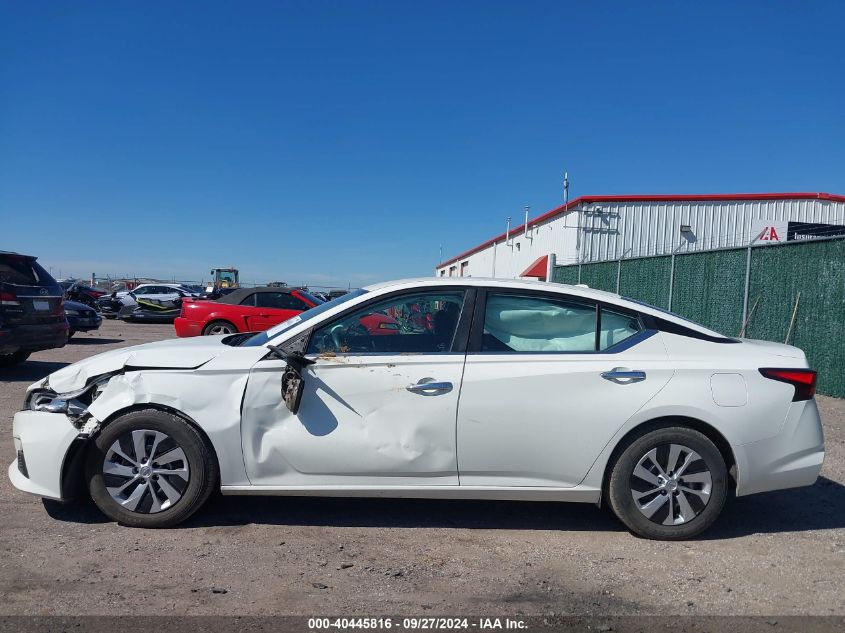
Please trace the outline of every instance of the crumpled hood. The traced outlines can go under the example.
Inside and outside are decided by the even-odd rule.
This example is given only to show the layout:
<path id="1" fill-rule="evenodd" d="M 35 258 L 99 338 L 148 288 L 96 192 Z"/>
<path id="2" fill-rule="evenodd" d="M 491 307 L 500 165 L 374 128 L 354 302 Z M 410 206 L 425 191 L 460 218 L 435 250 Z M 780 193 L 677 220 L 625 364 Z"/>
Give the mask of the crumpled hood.
<path id="1" fill-rule="evenodd" d="M 222 343 L 223 336 L 205 336 L 186 339 L 172 339 L 109 351 L 83 360 L 63 368 L 48 376 L 47 380 L 50 388 L 59 393 L 65 393 L 82 388 L 89 379 L 103 374 L 120 370 L 126 366 L 137 368 L 152 367 L 161 368 L 186 369 L 195 368 L 209 361 L 230 348 Z M 39 382 L 31 387 L 41 386 L 44 382 Z"/>

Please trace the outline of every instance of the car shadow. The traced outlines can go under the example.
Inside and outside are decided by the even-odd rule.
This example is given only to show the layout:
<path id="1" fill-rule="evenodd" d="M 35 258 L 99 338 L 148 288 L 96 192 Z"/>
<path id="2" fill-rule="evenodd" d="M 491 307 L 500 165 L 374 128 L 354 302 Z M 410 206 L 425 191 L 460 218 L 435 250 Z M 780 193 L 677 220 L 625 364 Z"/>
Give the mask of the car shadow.
<path id="1" fill-rule="evenodd" d="M 586 504 L 518 501 L 487 501 L 365 498 L 224 496 L 216 493 L 200 511 L 177 528 L 192 528 L 234 526 L 253 524 L 287 526 L 334 527 L 439 528 L 505 530 L 539 530 L 601 532 L 625 532 L 624 528 L 607 509 Z M 716 523 L 696 540 L 706 541 L 738 538 L 755 534 L 769 534 L 845 528 L 845 486 L 822 476 L 814 486 L 757 495 L 731 500 Z M 108 522 L 88 498 L 78 502 L 66 504 L 44 500 L 45 509 L 52 518 L 73 523 L 94 524 Z"/>
<path id="2" fill-rule="evenodd" d="M 70 502 L 62 502 L 51 499 L 42 498 L 42 503 L 47 514 L 52 518 L 63 522 L 83 524 L 101 524 L 111 522 L 109 518 L 102 514 L 89 497 L 85 496 Z"/>
<path id="3" fill-rule="evenodd" d="M 66 362 L 59 362 L 32 360 L 29 360 L 16 366 L 0 369 L 0 380 L 7 382 L 34 382 L 41 379 L 54 372 L 70 364 Z"/>
<path id="4" fill-rule="evenodd" d="M 67 345 L 92 345 L 111 344 L 124 342 L 124 339 L 115 338 L 83 337 L 75 336 L 68 340 Z"/>
<path id="5" fill-rule="evenodd" d="M 218 495 L 210 505 L 187 522 L 185 526 L 241 525 L 251 523 L 332 527 L 375 527 L 420 528 L 452 527 L 474 529 L 517 529 L 571 531 L 625 531 L 623 527 L 607 509 L 585 504 L 545 502 L 329 498 L 304 497 L 270 498 L 237 497 Z M 813 486 L 732 499 L 714 525 L 697 539 L 704 540 L 732 539 L 753 534 L 839 529 L 845 528 L 845 485 L 821 476 Z"/>
<path id="6" fill-rule="evenodd" d="M 449 528 L 478 529 L 526 530 L 622 531 L 622 527 L 610 514 L 592 505 L 545 502 L 362 498 L 300 497 L 241 497 L 216 495 L 207 506 L 182 525 L 187 528 L 254 524 L 323 527 Z"/>
<path id="7" fill-rule="evenodd" d="M 698 538 L 702 540 L 728 539 L 754 534 L 840 529 L 845 528 L 845 486 L 838 482 L 822 476 L 811 486 L 733 498 L 729 501 L 722 515 L 712 527 Z"/>

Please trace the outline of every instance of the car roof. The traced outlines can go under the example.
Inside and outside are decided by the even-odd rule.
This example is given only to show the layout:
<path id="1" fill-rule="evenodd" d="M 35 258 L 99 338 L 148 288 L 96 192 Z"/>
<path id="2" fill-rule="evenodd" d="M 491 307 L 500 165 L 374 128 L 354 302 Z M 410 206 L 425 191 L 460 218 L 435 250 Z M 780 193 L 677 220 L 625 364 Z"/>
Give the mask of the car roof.
<path id="1" fill-rule="evenodd" d="M 34 260 L 38 258 L 36 256 L 28 255 L 10 251 L 0 250 L 0 256 L 10 256 L 24 258 Z"/>
<path id="2" fill-rule="evenodd" d="M 568 294 L 572 294 L 600 300 L 618 300 L 623 298 L 618 294 L 591 288 L 584 285 L 571 285 L 522 279 L 508 279 L 477 277 L 424 277 L 405 279 L 374 284 L 364 287 L 368 292 L 396 286 L 408 286 L 406 287 L 452 285 L 465 287 L 474 286 L 510 288 L 519 288 L 559 292 L 564 291 Z"/>
<path id="3" fill-rule="evenodd" d="M 507 279 L 476 277 L 422 277 L 377 283 L 363 288 L 368 292 L 419 288 L 432 286 L 437 287 L 449 286 L 536 290 L 554 293 L 558 293 L 611 303 L 630 310 L 643 313 L 678 324 L 701 333 L 721 338 L 726 338 L 720 333 L 661 308 L 627 298 L 615 293 L 591 288 L 583 285 L 573 285 L 522 279 Z"/>

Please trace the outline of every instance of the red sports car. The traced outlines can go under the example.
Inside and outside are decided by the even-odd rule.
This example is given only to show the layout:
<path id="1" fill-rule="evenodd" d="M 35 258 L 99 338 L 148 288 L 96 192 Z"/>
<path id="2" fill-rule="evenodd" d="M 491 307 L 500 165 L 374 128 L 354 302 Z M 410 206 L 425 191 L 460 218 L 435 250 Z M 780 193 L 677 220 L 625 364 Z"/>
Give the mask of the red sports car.
<path id="1" fill-rule="evenodd" d="M 214 335 L 265 330 L 321 303 L 321 300 L 300 289 L 273 287 L 240 288 L 215 301 L 199 300 L 188 298 L 182 300 L 181 315 L 173 321 L 178 337 L 188 337 L 200 335 Z M 370 335 L 390 335 L 399 333 L 399 324 L 393 317 L 380 313 L 372 313 L 361 318 L 360 322 Z"/>
<path id="2" fill-rule="evenodd" d="M 279 287 L 259 287 L 257 288 L 240 288 L 215 301 L 183 299 L 180 316 L 176 318 L 174 323 L 177 335 L 183 337 L 224 334 L 265 330 L 323 302 L 304 290 Z"/>

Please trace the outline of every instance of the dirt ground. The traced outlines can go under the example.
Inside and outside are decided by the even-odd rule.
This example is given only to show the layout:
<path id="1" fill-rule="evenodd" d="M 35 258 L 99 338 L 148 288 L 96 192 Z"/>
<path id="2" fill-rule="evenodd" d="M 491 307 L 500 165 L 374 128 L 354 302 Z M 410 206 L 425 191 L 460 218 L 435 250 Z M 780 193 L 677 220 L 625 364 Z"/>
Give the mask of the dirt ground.
<path id="1" fill-rule="evenodd" d="M 57 506 L 14 490 L 4 472 L 0 476 L 0 614 L 246 614 L 346 615 L 357 614 L 528 615 L 551 614 L 743 614 L 755 615 L 845 615 L 845 401 L 820 397 L 828 453 L 821 477 L 814 487 L 735 499 L 715 526 L 698 541 L 665 544 L 638 539 L 625 531 L 607 511 L 589 505 L 541 503 L 218 497 L 180 528 L 158 531 L 122 528 L 107 520 L 90 505 Z M 3 468 L 15 459 L 10 427 L 27 385 L 66 364 L 106 350 L 174 336 L 172 326 L 127 324 L 106 321 L 98 333 L 77 335 L 64 349 L 35 353 L 25 365 L 0 373 L 0 452 Z"/>

